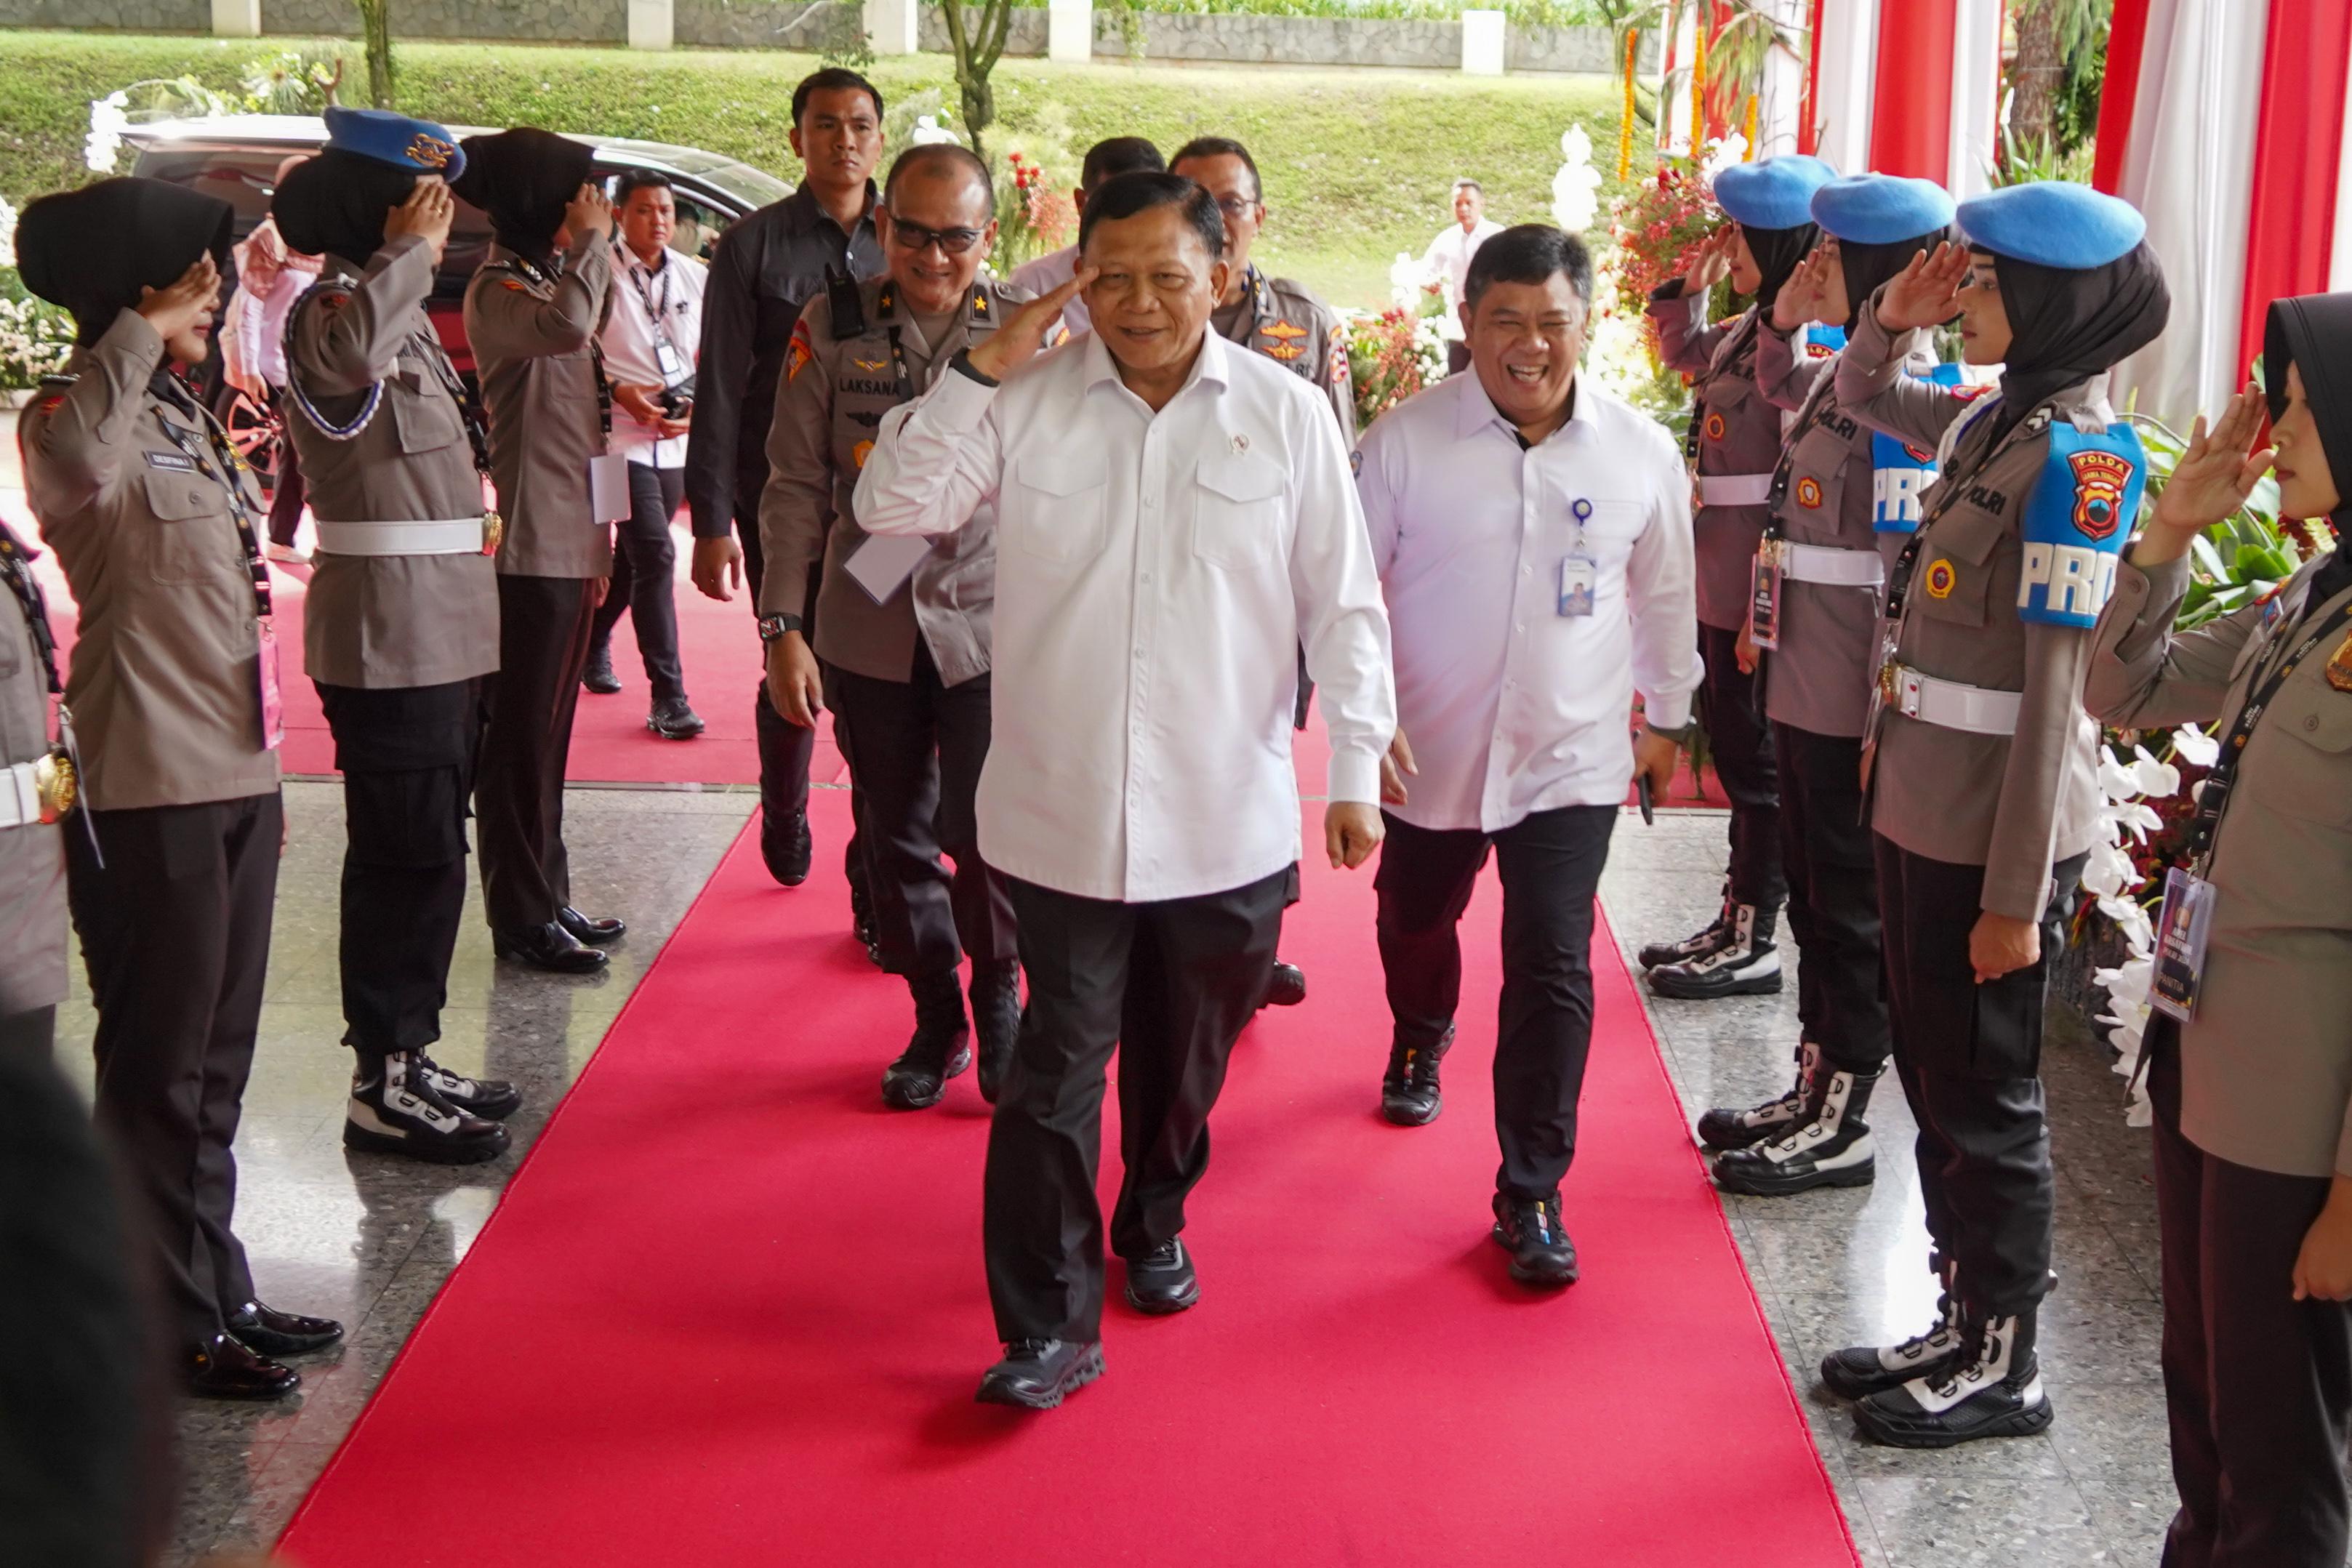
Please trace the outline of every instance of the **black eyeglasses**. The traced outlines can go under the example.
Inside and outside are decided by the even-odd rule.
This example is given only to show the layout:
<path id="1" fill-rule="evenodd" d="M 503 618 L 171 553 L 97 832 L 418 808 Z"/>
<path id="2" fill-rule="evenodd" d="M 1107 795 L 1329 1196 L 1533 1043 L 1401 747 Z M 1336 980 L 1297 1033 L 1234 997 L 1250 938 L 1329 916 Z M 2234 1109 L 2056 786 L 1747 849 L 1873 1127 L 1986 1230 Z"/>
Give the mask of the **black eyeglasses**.
<path id="1" fill-rule="evenodd" d="M 1247 217 L 1260 204 L 1257 198 L 1234 194 L 1216 198 L 1215 204 L 1223 214 L 1229 219 L 1240 219 Z"/>
<path id="2" fill-rule="evenodd" d="M 936 245 L 943 255 L 959 255 L 968 251 L 983 237 L 983 231 L 967 227 L 935 230 L 907 222 L 892 214 L 890 225 L 893 245 L 915 253 Z"/>

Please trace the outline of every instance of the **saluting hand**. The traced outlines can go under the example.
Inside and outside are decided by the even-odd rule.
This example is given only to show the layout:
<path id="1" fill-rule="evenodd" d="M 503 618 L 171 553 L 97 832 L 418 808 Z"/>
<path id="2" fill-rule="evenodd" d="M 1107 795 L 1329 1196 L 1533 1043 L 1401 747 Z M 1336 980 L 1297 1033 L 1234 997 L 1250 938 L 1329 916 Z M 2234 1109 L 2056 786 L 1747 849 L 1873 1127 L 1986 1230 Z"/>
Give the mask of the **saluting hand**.
<path id="1" fill-rule="evenodd" d="M 1969 253 L 1966 247 L 1947 240 L 1931 251 L 1916 255 L 1881 293 L 1876 313 L 1880 324 L 1893 333 L 1936 326 L 1958 314 L 1958 291 L 1969 273 Z"/>
<path id="2" fill-rule="evenodd" d="M 213 309 L 218 291 L 219 270 L 209 252 L 189 267 L 177 280 L 161 289 L 142 285 L 138 311 L 166 342 L 193 328 Z"/>
<path id="3" fill-rule="evenodd" d="M 1836 242 L 1826 239 L 1808 254 L 1783 284 L 1775 299 L 1771 313 L 1772 326 L 1785 334 L 1821 320 L 1829 249 Z"/>
<path id="4" fill-rule="evenodd" d="M 1034 356 L 1043 346 L 1045 334 L 1080 290 L 1096 279 L 1099 270 L 1090 266 L 1081 266 L 1071 279 L 1054 290 L 1016 308 L 996 330 L 969 350 L 968 361 L 974 371 L 992 381 L 1000 379 Z"/>
<path id="5" fill-rule="evenodd" d="M 408 234 L 423 237 L 431 248 L 436 267 L 442 258 L 454 220 L 454 198 L 445 183 L 437 178 L 420 180 L 404 202 L 388 210 L 383 232 L 387 241 Z"/>
<path id="6" fill-rule="evenodd" d="M 2252 386 L 2230 398 L 2210 429 L 2202 414 L 2194 422 L 2188 447 L 2156 499 L 2153 517 L 2131 559 L 2139 565 L 2159 564 L 2186 555 L 2196 534 L 2238 512 L 2276 455 L 2273 446 L 2256 446 L 2267 411 L 2263 395 Z"/>
<path id="7" fill-rule="evenodd" d="M 583 183 L 566 208 L 564 227 L 575 242 L 584 235 L 592 235 L 603 238 L 611 235 L 614 221 L 612 203 L 601 188 L 593 183 Z"/>
<path id="8" fill-rule="evenodd" d="M 1686 298 L 1707 292 L 1729 276 L 1738 236 L 1735 226 L 1727 225 L 1692 248 L 1689 254 L 1689 264 L 1683 276 L 1683 296 Z"/>

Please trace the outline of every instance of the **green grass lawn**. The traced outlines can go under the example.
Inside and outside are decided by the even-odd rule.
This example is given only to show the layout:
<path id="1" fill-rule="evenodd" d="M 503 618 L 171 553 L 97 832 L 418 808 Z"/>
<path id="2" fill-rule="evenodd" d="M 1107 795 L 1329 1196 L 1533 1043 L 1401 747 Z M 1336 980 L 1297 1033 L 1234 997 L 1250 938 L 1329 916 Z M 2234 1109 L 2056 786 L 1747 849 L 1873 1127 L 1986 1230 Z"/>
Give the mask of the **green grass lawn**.
<path id="1" fill-rule="evenodd" d="M 1606 78 L 1524 77 L 1496 79 L 1407 70 L 1099 63 L 1076 67 L 1007 59 L 994 72 L 1002 137 L 1045 130 L 1064 134 L 1074 152 L 1108 134 L 1146 134 L 1168 149 L 1198 133 L 1232 134 L 1250 145 L 1262 166 L 1270 214 L 1262 258 L 1341 304 L 1383 304 L 1388 266 L 1400 249 L 1418 254 L 1446 219 L 1449 183 L 1465 173 L 1486 184 L 1492 215 L 1506 223 L 1548 217 L 1561 132 L 1581 121 L 1606 164 L 1616 143 L 1615 102 Z M 787 142 L 791 86 L 819 62 L 808 56 L 764 51 L 682 51 L 662 56 L 617 49 L 408 43 L 400 47 L 402 108 L 455 123 L 536 125 L 692 144 L 739 157 L 788 179 L 798 173 Z M 191 74 L 213 89 L 233 89 L 248 62 L 296 42 L 0 31 L 0 193 L 15 201 L 92 177 L 81 163 L 88 101 L 140 78 Z M 881 61 L 870 74 L 889 99 L 934 90 L 956 101 L 948 57 L 928 55 Z"/>

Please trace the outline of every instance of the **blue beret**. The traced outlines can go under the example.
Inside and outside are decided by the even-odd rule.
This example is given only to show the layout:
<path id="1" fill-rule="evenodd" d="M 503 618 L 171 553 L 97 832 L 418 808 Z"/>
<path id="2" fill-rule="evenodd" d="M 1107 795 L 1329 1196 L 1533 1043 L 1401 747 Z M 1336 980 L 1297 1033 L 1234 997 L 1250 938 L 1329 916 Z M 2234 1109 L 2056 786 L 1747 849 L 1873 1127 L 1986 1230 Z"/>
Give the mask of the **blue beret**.
<path id="1" fill-rule="evenodd" d="M 1887 245 L 1933 233 L 1952 223 L 1956 205 L 1948 193 L 1929 180 L 1871 173 L 1832 180 L 1819 188 L 1811 197 L 1811 216 L 1829 235 L 1859 245 Z"/>
<path id="2" fill-rule="evenodd" d="M 1793 229 L 1811 224 L 1811 204 L 1814 192 L 1835 176 L 1831 166 L 1813 157 L 1791 154 L 1732 165 L 1715 176 L 1714 198 L 1729 216 L 1745 226 L 1761 229 Z"/>
<path id="3" fill-rule="evenodd" d="M 2088 270 L 2105 266 L 2130 253 L 2143 239 L 2147 225 L 2139 212 L 2123 200 L 2070 182 L 2034 182 L 2002 188 L 1962 201 L 1958 207 L 1958 223 L 1970 246 L 2003 256 L 2063 270 Z"/>
<path id="4" fill-rule="evenodd" d="M 329 106 L 322 116 L 329 134 L 328 147 L 419 173 L 438 173 L 453 183 L 464 170 L 465 155 L 455 136 L 445 126 L 382 110 Z"/>

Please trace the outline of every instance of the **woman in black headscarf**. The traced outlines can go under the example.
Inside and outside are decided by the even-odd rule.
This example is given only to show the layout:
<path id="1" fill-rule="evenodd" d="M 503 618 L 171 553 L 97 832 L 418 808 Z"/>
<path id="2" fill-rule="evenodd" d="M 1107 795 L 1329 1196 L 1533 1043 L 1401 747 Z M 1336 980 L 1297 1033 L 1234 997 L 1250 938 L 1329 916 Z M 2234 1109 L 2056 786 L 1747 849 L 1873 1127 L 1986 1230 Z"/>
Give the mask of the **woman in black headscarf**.
<path id="1" fill-rule="evenodd" d="M 497 245 L 542 266 L 552 260 L 557 232 L 565 226 L 567 208 L 591 177 L 593 158 L 589 147 L 570 138 L 535 128 L 525 127 L 465 140 L 466 167 L 451 188 L 490 216 Z"/>
<path id="2" fill-rule="evenodd" d="M 2264 361 L 2272 445 L 2258 449 L 2265 399 L 2251 390 L 2232 400 L 2210 433 L 2202 420 L 2126 560 L 2098 636 L 2085 697 L 2094 714 L 2116 726 L 2213 725 L 2224 746 L 2202 792 L 2191 872 L 2211 898 L 2189 1021 L 2153 1013 L 2142 1046 L 2155 1121 L 2155 1167 L 2163 1244 L 2164 1368 L 2179 1508 L 2169 1529 L 2167 1563 L 2338 1568 L 2347 1549 L 2345 1452 L 2352 1429 L 2352 557 L 2340 545 L 2352 465 L 2352 293 L 2276 300 L 2269 309 Z M 2197 534 L 2236 513 L 2273 463 L 2282 517 L 2329 520 L 2340 540 L 2257 601 L 2178 636 L 2170 629 L 2191 581 L 2189 554 Z M 2179 961 L 2159 920 L 2158 976 Z"/>
<path id="3" fill-rule="evenodd" d="M 1780 833 L 1791 927 L 1799 938 L 1801 1035 L 1794 1083 L 1779 1097 L 1752 1107 L 1710 1110 L 1697 1124 L 1719 1186 L 1760 1196 L 1788 1196 L 1822 1186 L 1864 1185 L 1874 1178 L 1874 1154 L 1865 1113 L 1890 1049 L 1872 846 L 1858 778 L 1883 559 L 1901 544 L 1899 503 L 1884 520 L 1874 472 L 1874 434 L 1842 410 L 1835 394 L 1835 354 L 1806 329 L 1822 320 L 1848 328 L 1879 286 L 1943 238 L 1953 214 L 1952 198 L 1929 182 L 1871 175 L 1831 182 L 1814 193 L 1811 208 L 1826 238 L 1778 293 L 1758 340 L 1758 384 L 1769 401 L 1795 416 L 1774 476 L 1763 582 L 1775 612 L 1764 697 L 1780 791 Z M 1743 670 L 1760 662 L 1749 627 L 1738 648 Z M 1926 343 L 1910 345 L 1916 368 Z"/>
<path id="4" fill-rule="evenodd" d="M 268 1399 L 293 1392 L 299 1375 L 268 1356 L 333 1343 L 341 1326 L 263 1307 L 233 1228 L 235 1135 L 261 1008 L 283 822 L 279 793 L 278 653 L 248 476 L 225 434 L 168 368 L 205 359 L 233 219 L 228 204 L 158 181 L 120 178 L 33 202 L 21 216 L 16 244 L 27 287 L 75 313 L 80 347 L 20 419 L 28 500 L 79 605 L 79 632 L 67 687 L 83 765 L 80 821 L 67 823 L 68 898 L 96 1009 L 97 1113 L 131 1163 L 171 1309 L 180 1373 L 191 1393 Z"/>

